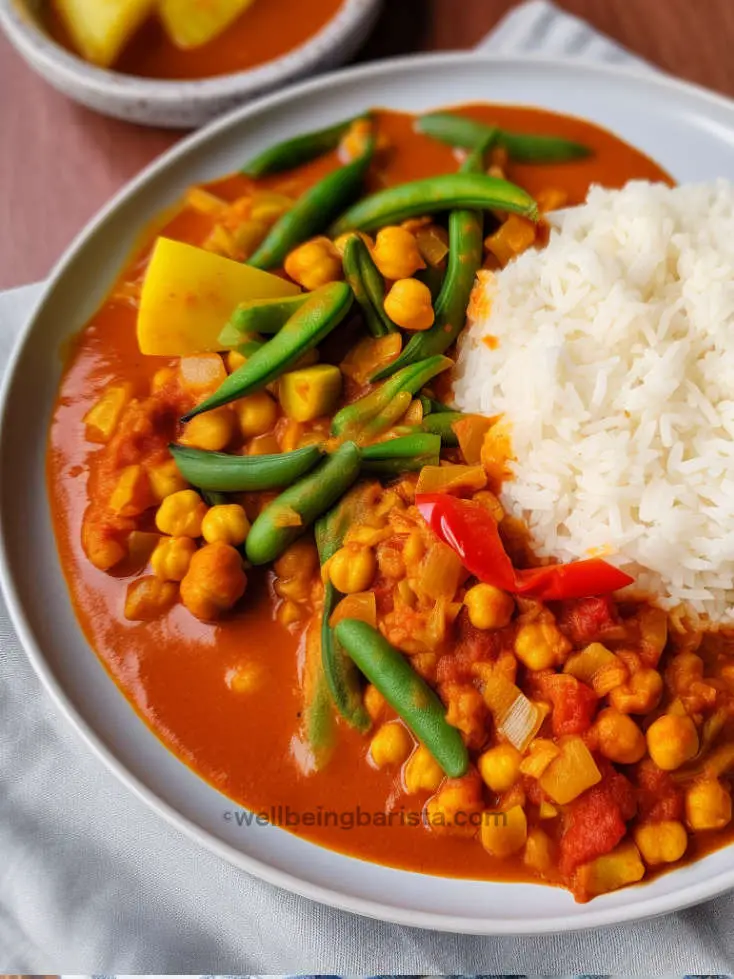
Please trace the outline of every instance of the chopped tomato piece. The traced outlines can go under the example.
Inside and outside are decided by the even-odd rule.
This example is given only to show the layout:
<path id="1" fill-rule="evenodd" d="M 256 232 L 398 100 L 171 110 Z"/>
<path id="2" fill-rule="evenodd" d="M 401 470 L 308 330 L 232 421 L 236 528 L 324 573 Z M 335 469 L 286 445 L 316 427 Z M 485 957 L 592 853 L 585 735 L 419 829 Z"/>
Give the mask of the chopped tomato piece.
<path id="1" fill-rule="evenodd" d="M 609 594 L 564 601 L 558 621 L 559 627 L 574 644 L 584 644 L 601 639 L 607 631 L 618 624 L 615 602 Z"/>
<path id="2" fill-rule="evenodd" d="M 456 620 L 455 633 L 455 647 L 439 658 L 437 669 L 438 682 L 452 682 L 475 678 L 475 674 L 473 669 L 474 663 L 495 661 L 502 647 L 501 637 L 498 633 L 478 629 L 471 624 L 466 609 L 463 609 Z"/>
<path id="3" fill-rule="evenodd" d="M 537 678 L 537 685 L 542 694 L 549 699 L 553 705 L 552 718 L 552 729 L 555 737 L 574 734 L 579 735 L 586 733 L 591 727 L 596 710 L 598 697 L 592 689 L 572 676 L 548 673 Z"/>
<path id="4" fill-rule="evenodd" d="M 681 820 L 683 813 L 683 793 L 669 774 L 661 770 L 649 760 L 641 762 L 636 771 L 637 795 L 640 816 L 646 822 L 655 822 L 667 820 Z"/>
<path id="5" fill-rule="evenodd" d="M 608 773 L 601 783 L 589 789 L 569 806 L 565 830 L 561 838 L 559 868 L 564 875 L 569 875 L 580 865 L 610 851 L 620 842 L 626 831 L 626 820 L 633 817 L 635 810 L 634 789 L 627 779 L 609 766 L 599 766 Z"/>

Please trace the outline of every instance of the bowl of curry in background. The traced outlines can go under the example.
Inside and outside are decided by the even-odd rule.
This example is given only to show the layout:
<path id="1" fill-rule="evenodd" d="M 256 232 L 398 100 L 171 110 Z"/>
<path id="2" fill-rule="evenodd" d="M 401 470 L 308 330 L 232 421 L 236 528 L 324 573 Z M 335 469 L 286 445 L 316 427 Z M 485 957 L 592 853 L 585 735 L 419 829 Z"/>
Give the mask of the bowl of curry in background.
<path id="1" fill-rule="evenodd" d="M 332 68 L 348 60 L 366 39 L 379 14 L 381 0 L 265 0 L 250 0 L 221 32 L 205 43 L 188 46 L 177 44 L 166 30 L 156 12 L 157 0 L 129 0 L 129 21 L 107 25 L 119 41 L 114 58 L 109 61 L 107 49 L 85 61 L 68 28 L 68 9 L 84 19 L 89 0 L 0 0 L 0 27 L 27 63 L 53 86 L 75 101 L 104 114 L 146 125 L 179 128 L 196 127 L 251 98 L 312 73 Z M 173 0 L 166 5 L 185 15 L 186 0 Z M 61 8 L 66 8 L 67 18 L 62 17 Z"/>

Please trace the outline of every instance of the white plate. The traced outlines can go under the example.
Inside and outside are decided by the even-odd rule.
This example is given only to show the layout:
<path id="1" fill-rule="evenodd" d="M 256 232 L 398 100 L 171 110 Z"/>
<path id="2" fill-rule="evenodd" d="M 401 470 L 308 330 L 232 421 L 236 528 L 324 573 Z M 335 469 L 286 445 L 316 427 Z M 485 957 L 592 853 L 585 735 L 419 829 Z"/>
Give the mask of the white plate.
<path id="1" fill-rule="evenodd" d="M 222 814 L 234 807 L 165 749 L 128 706 L 89 647 L 76 624 L 57 556 L 44 483 L 44 460 L 49 420 L 60 376 L 59 346 L 92 315 L 131 249 L 140 228 L 194 182 L 213 179 L 279 138 L 343 118 L 373 104 L 415 111 L 458 102 L 487 100 L 538 105 L 586 117 L 612 129 L 654 157 L 679 180 L 701 180 L 734 174 L 734 103 L 682 83 L 649 74 L 539 60 L 453 54 L 413 58 L 356 68 L 291 88 L 235 113 L 179 145 L 124 190 L 80 236 L 58 266 L 15 354 L 4 390 L 0 438 L 0 574 L 16 628 L 42 681 L 75 727 L 115 774 L 172 824 L 229 861 L 269 881 L 322 902 L 409 925 L 482 934 L 554 932 L 638 919 L 696 903 L 734 886 L 734 846 L 651 882 L 577 906 L 567 892 L 543 886 L 434 878 L 373 865 L 324 850 L 274 827 L 243 830 Z"/>

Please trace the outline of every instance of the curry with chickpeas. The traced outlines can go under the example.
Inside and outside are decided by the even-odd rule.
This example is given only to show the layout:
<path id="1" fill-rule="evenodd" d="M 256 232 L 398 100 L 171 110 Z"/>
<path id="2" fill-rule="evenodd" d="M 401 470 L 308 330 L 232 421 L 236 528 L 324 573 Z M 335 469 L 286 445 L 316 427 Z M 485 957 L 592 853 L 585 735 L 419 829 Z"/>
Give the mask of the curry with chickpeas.
<path id="1" fill-rule="evenodd" d="M 61 556 L 78 617 L 93 647 L 140 716 L 179 757 L 215 787 L 252 810 L 373 814 L 367 824 L 301 819 L 293 831 L 327 847 L 389 865 L 445 876 L 541 881 L 566 886 L 582 902 L 703 854 L 729 840 L 734 665 L 727 632 L 697 632 L 685 618 L 617 594 L 631 579 L 599 557 L 560 566 L 536 558 L 525 526 L 505 513 L 501 495 L 513 446 L 497 420 L 451 409 L 451 359 L 476 279 L 546 241 L 546 212 L 583 201 L 590 183 L 619 187 L 630 179 L 669 180 L 653 162 L 611 134 L 580 120 L 528 108 L 474 106 L 418 118 L 380 110 L 269 149 L 232 176 L 190 190 L 174 217 L 125 269 L 104 305 L 75 340 L 51 428 L 47 476 Z"/>

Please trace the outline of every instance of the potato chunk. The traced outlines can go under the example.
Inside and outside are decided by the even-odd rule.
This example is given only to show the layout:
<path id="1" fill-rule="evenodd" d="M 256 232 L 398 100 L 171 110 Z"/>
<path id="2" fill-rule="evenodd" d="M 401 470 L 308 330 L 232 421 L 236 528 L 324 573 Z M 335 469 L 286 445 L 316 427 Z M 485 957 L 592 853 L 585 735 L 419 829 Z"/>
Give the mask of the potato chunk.
<path id="1" fill-rule="evenodd" d="M 331 413 L 335 408 L 341 392 L 342 382 L 341 372 L 337 366 L 326 364 L 320 364 L 286 373 L 280 379 L 279 393 L 280 403 L 287 417 L 300 422 L 306 422 Z"/>
<path id="2" fill-rule="evenodd" d="M 159 0 L 159 14 L 165 30 L 175 45 L 184 49 L 197 47 L 210 41 L 222 32 L 251 5 L 251 0 L 178 0 Z"/>
<path id="3" fill-rule="evenodd" d="M 156 0 L 56 0 L 56 7 L 78 51 L 86 60 L 102 67 L 108 67 L 116 61 L 126 43 L 155 9 Z"/>
<path id="4" fill-rule="evenodd" d="M 218 335 L 237 305 L 244 300 L 277 298 L 297 294 L 298 287 L 276 276 L 193 246 L 161 237 L 155 245 L 143 284 L 137 323 L 137 337 L 141 353 L 148 355 L 177 356 L 220 351 Z"/>

